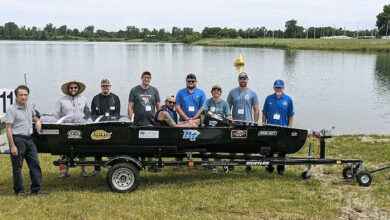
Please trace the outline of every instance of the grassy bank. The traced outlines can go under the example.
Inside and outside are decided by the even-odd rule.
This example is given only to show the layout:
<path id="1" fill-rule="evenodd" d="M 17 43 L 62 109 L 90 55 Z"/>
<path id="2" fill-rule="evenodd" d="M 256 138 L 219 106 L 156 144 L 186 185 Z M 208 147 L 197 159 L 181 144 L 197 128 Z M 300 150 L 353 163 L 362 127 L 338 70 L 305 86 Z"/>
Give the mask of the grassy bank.
<path id="1" fill-rule="evenodd" d="M 260 47 L 269 48 L 292 49 L 319 50 L 326 50 L 349 51 L 362 51 L 385 52 L 390 52 L 390 40 L 374 39 L 286 39 L 264 38 L 259 38 L 257 39 L 203 39 L 199 41 L 194 42 L 193 45 L 212 46 L 218 46 L 241 47 Z"/>
<path id="2" fill-rule="evenodd" d="M 46 197 L 37 197 L 17 198 L 13 196 L 11 168 L 9 155 L 0 155 L 0 219 L 111 219 L 266 219 L 334 219 L 340 217 L 347 219 L 367 218 L 374 219 L 388 219 L 390 215 L 390 190 L 388 177 L 390 171 L 384 172 L 385 176 L 378 173 L 373 175 L 374 179 L 370 187 L 359 187 L 355 179 L 345 181 L 341 176 L 342 166 L 338 165 L 330 166 L 317 166 L 311 179 L 306 181 L 300 179 L 300 174 L 306 167 L 287 167 L 286 176 L 279 176 L 274 173 L 270 175 L 265 172 L 263 167 L 255 167 L 251 174 L 244 173 L 243 168 L 239 168 L 234 172 L 228 173 L 210 174 L 209 170 L 198 168 L 184 168 L 180 171 L 174 171 L 170 168 L 166 168 L 160 173 L 141 172 L 141 185 L 135 192 L 128 194 L 111 193 L 106 185 L 105 175 L 106 169 L 99 177 L 80 178 L 80 169 L 71 169 L 71 177 L 65 180 L 60 180 L 56 177 L 61 173 L 51 162 L 58 158 L 47 154 L 39 154 L 43 172 L 44 188 L 52 193 Z M 338 136 L 328 142 L 327 157 L 354 158 L 364 160 L 366 169 L 372 169 L 390 163 L 390 136 Z M 26 187 L 30 184 L 27 167 L 24 167 L 23 174 Z M 307 145 L 295 156 L 302 156 L 307 154 Z M 93 168 L 89 167 L 86 171 L 91 172 Z M 316 140 L 315 151 L 318 144 Z"/>

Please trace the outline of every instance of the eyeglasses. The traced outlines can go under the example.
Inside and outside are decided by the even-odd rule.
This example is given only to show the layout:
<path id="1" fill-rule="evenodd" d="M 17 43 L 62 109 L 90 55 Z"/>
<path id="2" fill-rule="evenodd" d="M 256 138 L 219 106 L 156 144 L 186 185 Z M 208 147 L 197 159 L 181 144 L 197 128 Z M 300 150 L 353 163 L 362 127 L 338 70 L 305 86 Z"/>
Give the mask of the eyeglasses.
<path id="1" fill-rule="evenodd" d="M 78 87 L 69 87 L 69 89 L 72 89 L 70 90 L 74 89 L 78 89 Z"/>
<path id="2" fill-rule="evenodd" d="M 101 87 L 110 87 L 110 85 L 101 85 Z"/>
<path id="3" fill-rule="evenodd" d="M 187 80 L 187 83 L 195 83 L 197 81 L 193 80 Z"/>
<path id="4" fill-rule="evenodd" d="M 176 102 L 170 101 L 167 102 L 170 104 L 176 104 Z"/>

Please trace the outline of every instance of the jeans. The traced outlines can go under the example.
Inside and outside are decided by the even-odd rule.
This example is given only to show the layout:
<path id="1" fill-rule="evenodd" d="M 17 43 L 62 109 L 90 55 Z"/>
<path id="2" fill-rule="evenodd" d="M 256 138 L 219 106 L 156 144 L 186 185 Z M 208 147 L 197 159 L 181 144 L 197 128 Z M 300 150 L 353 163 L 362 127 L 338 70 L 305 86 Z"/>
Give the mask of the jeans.
<path id="1" fill-rule="evenodd" d="M 14 144 L 15 144 L 18 150 L 18 155 L 16 156 L 10 155 L 12 164 L 13 176 L 14 190 L 15 194 L 25 192 L 24 189 L 22 176 L 21 172 L 23 165 L 23 160 L 25 159 L 29 169 L 30 178 L 32 183 L 31 186 L 31 193 L 37 192 L 41 189 L 42 181 L 42 174 L 40 165 L 38 157 L 37 149 L 34 143 L 31 138 L 21 137 L 13 135 Z"/>

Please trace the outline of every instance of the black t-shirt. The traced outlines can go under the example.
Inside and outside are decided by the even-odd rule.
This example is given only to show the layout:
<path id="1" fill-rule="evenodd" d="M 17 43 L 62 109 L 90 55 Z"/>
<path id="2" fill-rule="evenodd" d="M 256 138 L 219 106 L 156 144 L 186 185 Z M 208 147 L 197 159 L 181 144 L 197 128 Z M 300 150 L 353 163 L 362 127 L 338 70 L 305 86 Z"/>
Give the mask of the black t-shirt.
<path id="1" fill-rule="evenodd" d="M 101 93 L 100 93 L 93 98 L 91 105 L 91 109 L 92 115 L 106 115 L 107 112 L 110 116 L 119 116 L 120 114 L 120 101 L 117 95 L 110 93 L 110 94 L 106 96 Z"/>

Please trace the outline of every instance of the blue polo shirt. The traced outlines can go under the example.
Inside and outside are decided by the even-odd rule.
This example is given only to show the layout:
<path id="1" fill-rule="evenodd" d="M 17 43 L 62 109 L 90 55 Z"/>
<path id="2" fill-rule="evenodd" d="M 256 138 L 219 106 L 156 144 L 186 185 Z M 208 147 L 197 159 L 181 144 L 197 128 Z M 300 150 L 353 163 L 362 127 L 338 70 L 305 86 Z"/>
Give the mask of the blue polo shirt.
<path id="1" fill-rule="evenodd" d="M 189 117 L 194 117 L 199 109 L 202 107 L 206 99 L 206 97 L 204 91 L 195 87 L 194 92 L 190 93 L 187 88 L 186 88 L 179 90 L 176 96 L 176 106 L 180 106 L 184 113 Z M 179 121 L 185 121 L 181 116 L 180 117 Z"/>
<path id="2" fill-rule="evenodd" d="M 295 115 L 293 104 L 293 100 L 288 95 L 284 94 L 278 99 L 275 94 L 274 94 L 267 96 L 266 100 L 265 100 L 262 112 L 267 116 L 267 120 L 266 123 L 269 124 L 279 125 L 284 126 L 288 126 L 289 120 L 291 116 Z"/>

